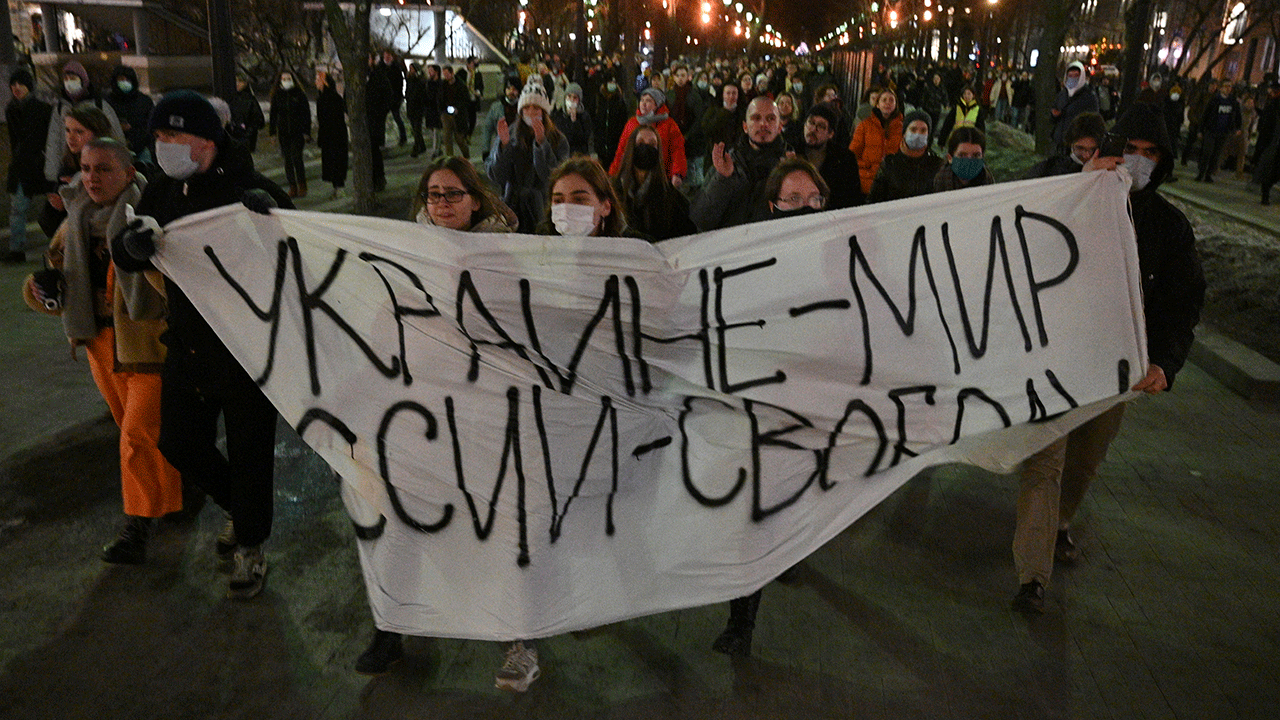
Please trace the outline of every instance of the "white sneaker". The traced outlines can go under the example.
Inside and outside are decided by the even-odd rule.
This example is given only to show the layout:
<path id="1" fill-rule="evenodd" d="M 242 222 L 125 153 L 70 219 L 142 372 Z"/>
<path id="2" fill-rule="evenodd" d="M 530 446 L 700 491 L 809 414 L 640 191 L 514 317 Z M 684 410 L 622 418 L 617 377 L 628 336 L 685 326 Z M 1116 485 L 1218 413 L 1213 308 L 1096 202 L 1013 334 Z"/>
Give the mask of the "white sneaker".
<path id="1" fill-rule="evenodd" d="M 250 599 L 260 593 L 263 587 L 266 569 L 265 558 L 260 546 L 252 547 L 238 546 L 235 551 L 233 558 L 233 569 L 230 577 L 228 597 L 235 599 Z"/>
<path id="2" fill-rule="evenodd" d="M 524 692 L 540 675 L 537 650 L 532 647 L 525 647 L 521 641 L 517 641 L 507 650 L 506 659 L 502 667 L 495 675 L 495 687 L 515 692 Z"/>

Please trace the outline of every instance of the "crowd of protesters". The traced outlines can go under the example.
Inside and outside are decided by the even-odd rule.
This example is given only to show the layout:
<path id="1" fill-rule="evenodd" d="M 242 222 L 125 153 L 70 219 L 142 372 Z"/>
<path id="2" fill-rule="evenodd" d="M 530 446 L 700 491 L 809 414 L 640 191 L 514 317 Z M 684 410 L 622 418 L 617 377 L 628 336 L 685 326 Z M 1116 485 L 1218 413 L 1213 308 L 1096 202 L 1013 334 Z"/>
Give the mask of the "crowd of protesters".
<path id="1" fill-rule="evenodd" d="M 1029 71 L 1009 69 L 975 75 L 971 67 L 877 67 L 852 103 L 842 79 L 820 59 L 678 61 L 631 70 L 616 56 L 591 61 L 576 82 L 556 58 L 524 59 L 504 70 L 496 99 L 483 108 L 484 81 L 474 57 L 461 66 L 406 62 L 390 51 L 369 58 L 366 93 L 376 191 L 386 187 L 381 150 L 412 141 L 411 157 L 427 156 L 409 216 L 424 224 L 469 231 L 663 240 L 738 225 L 993 184 L 998 180 L 987 165 L 988 132 L 995 124 L 1029 130 L 1041 115 L 1050 121 L 1057 152 L 1029 172 L 1034 178 L 1128 167 L 1144 283 L 1151 367 L 1133 389 L 1155 393 L 1168 388 L 1185 359 L 1205 287 L 1188 222 L 1154 190 L 1195 158 L 1201 183 L 1223 170 L 1251 174 L 1266 205 L 1280 165 L 1280 83 L 1271 77 L 1258 89 L 1149 74 L 1137 99 L 1121 114 L 1114 78 L 1075 61 L 1065 67 L 1053 105 L 1037 111 Z M 131 70 L 116 69 L 109 95 L 96 94 L 83 67 L 71 62 L 57 91 L 42 97 L 25 69 L 9 77 L 14 99 L 6 110 L 14 161 L 8 170 L 14 244 L 7 261 L 23 261 L 25 219 L 32 199 L 49 194 L 52 267 L 66 273 L 64 296 L 35 273 L 23 287 L 29 304 L 50 310 L 62 304 L 68 339 L 106 358 L 131 320 L 169 322 L 170 350 L 133 370 L 153 377 L 129 386 L 101 359 L 93 367 L 105 397 L 132 392 L 144 409 L 116 416 L 151 471 L 122 467 L 127 523 L 102 556 L 109 562 L 141 563 L 156 518 L 183 508 L 184 481 L 195 481 L 231 513 L 218 547 L 236 558 L 231 595 L 250 598 L 261 590 L 265 567 L 261 545 L 269 534 L 271 474 L 261 438 L 270 438 L 275 416 L 176 286 L 136 301 L 169 302 L 169 313 L 130 312 L 124 303 L 155 251 L 151 230 L 123 219 L 125 199 L 165 220 L 237 200 L 262 213 L 309 193 L 302 149 L 314 137 L 322 150 L 322 177 L 340 193 L 350 164 L 345 102 L 329 69 L 317 71 L 315 127 L 308 89 L 289 71 L 277 75 L 266 115 L 242 78 L 222 117 L 195 93 L 170 94 L 152 111 Z M 1121 424 L 1118 411 L 1044 451 L 1024 472 L 1014 550 L 1020 580 L 1014 608 L 1039 613 L 1055 556 L 1064 563 L 1079 557 L 1068 521 Z M 731 602 L 729 622 L 713 647 L 731 655 L 749 654 L 761 592 Z M 540 674 L 533 642 L 514 642 L 495 680 L 500 687 L 524 691 Z M 285 192 L 252 170 L 252 151 L 262 128 L 277 138 L 289 189 Z M 397 634 L 379 630 L 357 666 L 362 672 L 381 673 L 404 653 Z M 229 429 L 228 463 L 212 443 L 218 412 L 251 418 Z M 168 409 L 162 407 L 155 377 L 163 377 Z M 217 367 L 222 382 L 211 389 L 208 368 Z M 150 488 L 137 479 L 148 474 L 165 479 Z M 240 437 L 249 426 L 260 438 Z"/>

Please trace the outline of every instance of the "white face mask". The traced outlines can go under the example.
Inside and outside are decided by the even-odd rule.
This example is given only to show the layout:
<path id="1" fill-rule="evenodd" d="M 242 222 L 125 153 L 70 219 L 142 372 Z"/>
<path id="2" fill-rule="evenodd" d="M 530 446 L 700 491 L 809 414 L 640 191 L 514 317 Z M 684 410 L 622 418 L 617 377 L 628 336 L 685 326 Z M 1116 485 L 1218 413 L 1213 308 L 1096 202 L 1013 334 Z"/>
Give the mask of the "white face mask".
<path id="1" fill-rule="evenodd" d="M 64 88 L 68 95 L 76 95 L 82 90 L 83 86 L 81 80 L 78 78 L 70 78 L 64 80 Z"/>
<path id="2" fill-rule="evenodd" d="M 533 120 L 531 116 L 526 114 L 525 115 L 522 111 L 521 116 L 522 120 L 527 126 L 532 127 L 533 125 Z"/>
<path id="3" fill-rule="evenodd" d="M 1169 96 L 1172 101 L 1176 101 L 1180 99 L 1181 95 L 1178 93 L 1171 93 Z"/>
<path id="4" fill-rule="evenodd" d="M 1132 191 L 1139 191 L 1145 188 L 1150 181 L 1151 176 L 1156 167 L 1156 162 L 1141 154 L 1124 154 L 1124 165 L 1128 170 L 1133 180 Z"/>
<path id="5" fill-rule="evenodd" d="M 294 86 L 294 81 L 290 79 L 285 80 L 281 80 L 280 84 L 281 88 L 287 91 L 292 89 Z"/>
<path id="6" fill-rule="evenodd" d="M 167 176 L 176 180 L 184 180 L 194 175 L 199 168 L 199 163 L 192 159 L 190 146 L 182 143 L 171 143 L 157 140 L 155 144 L 156 148 L 156 160 L 162 170 Z"/>
<path id="7" fill-rule="evenodd" d="M 131 82 L 125 79 L 120 79 L 122 80 L 117 81 L 117 87 L 121 92 L 126 94 L 131 92 L 134 86 Z"/>
<path id="8" fill-rule="evenodd" d="M 556 231 L 563 236 L 589 236 L 596 226 L 593 207 L 566 202 L 553 205 L 551 209 L 551 218 Z"/>
<path id="9" fill-rule="evenodd" d="M 920 150 L 926 148 L 929 142 L 929 136 L 927 133 L 907 132 L 904 135 L 904 141 L 908 148 L 912 150 Z"/>

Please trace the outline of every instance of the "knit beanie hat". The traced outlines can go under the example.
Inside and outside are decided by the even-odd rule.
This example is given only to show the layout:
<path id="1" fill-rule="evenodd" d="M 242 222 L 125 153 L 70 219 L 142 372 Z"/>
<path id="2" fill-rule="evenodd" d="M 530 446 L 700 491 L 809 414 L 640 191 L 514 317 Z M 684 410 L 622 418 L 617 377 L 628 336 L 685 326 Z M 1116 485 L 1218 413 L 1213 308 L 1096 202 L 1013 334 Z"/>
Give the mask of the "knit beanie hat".
<path id="1" fill-rule="evenodd" d="M 156 104 L 149 118 L 148 129 L 153 132 L 162 128 L 186 133 L 217 142 L 221 141 L 223 134 L 223 127 L 212 104 L 200 94 L 190 90 L 178 90 L 167 94 Z"/>
<path id="2" fill-rule="evenodd" d="M 582 86 L 575 82 L 571 82 L 567 84 L 565 92 L 566 95 L 572 94 L 581 97 L 583 96 Z"/>
<path id="3" fill-rule="evenodd" d="M 918 120 L 923 121 L 932 132 L 932 126 L 933 122 L 931 116 L 927 113 L 921 110 L 913 110 L 904 117 L 903 124 L 904 131 L 911 123 Z"/>
<path id="4" fill-rule="evenodd" d="M 10 75 L 9 84 L 12 85 L 17 84 L 25 86 L 29 90 L 33 89 L 34 85 L 34 80 L 30 71 L 23 67 L 19 67 Z"/>
<path id="5" fill-rule="evenodd" d="M 550 113 L 551 106 L 541 82 L 536 75 L 531 75 L 528 81 L 522 91 L 517 106 L 518 112 L 522 112 L 525 107 L 529 105 L 535 105 L 543 109 L 544 113 Z"/>
<path id="6" fill-rule="evenodd" d="M 641 97 L 648 95 L 653 99 L 657 107 L 662 107 L 665 103 L 665 95 L 662 91 L 652 87 L 650 87 L 641 92 Z"/>

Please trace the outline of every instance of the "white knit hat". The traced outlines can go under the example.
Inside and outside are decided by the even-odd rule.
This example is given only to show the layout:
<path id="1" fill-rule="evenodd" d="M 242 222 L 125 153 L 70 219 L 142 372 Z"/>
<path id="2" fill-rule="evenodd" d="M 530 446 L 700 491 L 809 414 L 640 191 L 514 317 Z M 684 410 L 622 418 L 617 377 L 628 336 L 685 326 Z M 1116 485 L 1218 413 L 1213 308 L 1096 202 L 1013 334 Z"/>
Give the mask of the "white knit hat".
<path id="1" fill-rule="evenodd" d="M 520 95 L 517 107 L 518 112 L 522 112 L 527 105 L 536 105 L 543 109 L 544 113 L 550 114 L 551 110 L 551 105 L 547 97 L 546 91 L 543 87 L 540 79 L 535 75 L 531 75 Z"/>

